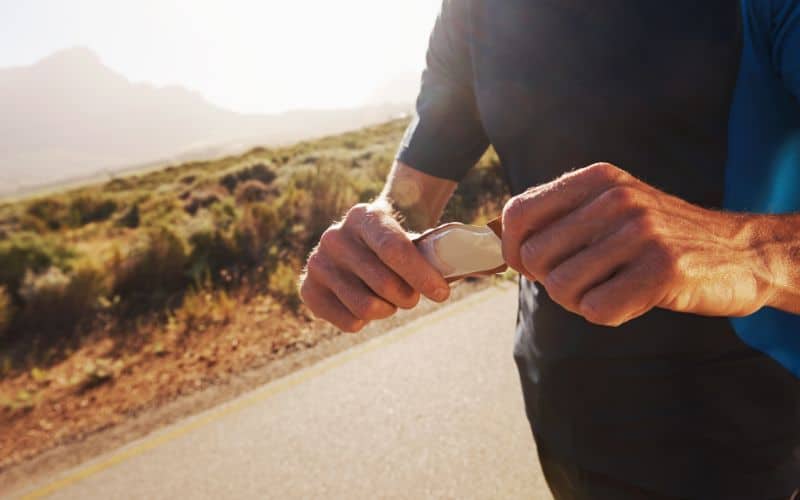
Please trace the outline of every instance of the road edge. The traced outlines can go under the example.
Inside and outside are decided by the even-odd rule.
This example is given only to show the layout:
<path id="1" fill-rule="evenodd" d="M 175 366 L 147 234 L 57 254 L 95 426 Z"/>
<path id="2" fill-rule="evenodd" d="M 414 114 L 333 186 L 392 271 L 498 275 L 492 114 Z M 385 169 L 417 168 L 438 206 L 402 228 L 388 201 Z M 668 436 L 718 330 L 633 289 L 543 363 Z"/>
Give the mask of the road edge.
<path id="1" fill-rule="evenodd" d="M 333 358 L 404 327 L 422 317 L 435 313 L 443 308 L 452 307 L 478 293 L 493 288 L 507 289 L 512 286 L 509 282 L 496 279 L 469 283 L 465 282 L 454 288 L 451 300 L 442 305 L 426 301 L 413 311 L 404 311 L 395 318 L 370 326 L 359 335 L 343 335 L 325 341 L 313 347 L 232 376 L 225 380 L 194 393 L 180 397 L 153 409 L 134 416 L 122 423 L 86 436 L 75 442 L 47 451 L 39 456 L 8 469 L 0 477 L 0 495 L 19 494 L 29 490 L 36 485 L 46 485 L 49 479 L 63 474 L 68 471 L 156 434 L 160 431 L 175 424 L 231 403 L 264 386 L 326 362 Z"/>

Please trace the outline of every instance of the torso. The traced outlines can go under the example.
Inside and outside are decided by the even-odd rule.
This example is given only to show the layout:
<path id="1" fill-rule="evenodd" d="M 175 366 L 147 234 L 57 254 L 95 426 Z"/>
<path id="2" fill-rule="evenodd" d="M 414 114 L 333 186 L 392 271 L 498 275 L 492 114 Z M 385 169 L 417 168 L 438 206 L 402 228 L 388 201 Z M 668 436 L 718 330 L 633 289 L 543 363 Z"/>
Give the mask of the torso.
<path id="1" fill-rule="evenodd" d="M 599 160 L 614 163 L 660 189 L 706 207 L 722 207 L 729 118 L 742 52 L 740 7 L 736 0 L 677 1 L 639 0 L 472 0 L 470 16 L 475 94 L 483 125 L 502 162 L 514 193 Z M 771 359 L 740 342 L 727 319 L 699 317 L 657 310 L 614 331 L 593 325 L 555 305 L 540 286 L 522 280 L 515 356 L 521 371 L 527 406 L 539 443 L 560 456 L 610 476 L 630 478 L 644 488 L 676 495 L 693 496 L 739 487 L 735 472 L 748 473 L 750 484 L 764 484 L 783 492 L 791 474 L 800 474 L 800 457 L 791 457 L 800 444 L 800 384 Z"/>

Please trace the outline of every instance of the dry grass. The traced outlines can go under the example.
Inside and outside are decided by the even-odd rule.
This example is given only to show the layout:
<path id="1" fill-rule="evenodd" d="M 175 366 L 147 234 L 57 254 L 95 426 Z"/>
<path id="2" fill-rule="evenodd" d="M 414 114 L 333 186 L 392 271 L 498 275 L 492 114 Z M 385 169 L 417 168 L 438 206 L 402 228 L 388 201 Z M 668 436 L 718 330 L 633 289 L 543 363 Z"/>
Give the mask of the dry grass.
<path id="1" fill-rule="evenodd" d="M 276 149 L 257 148 L 245 154 L 214 161 L 188 163 L 31 200 L 0 204 L 0 469 L 58 444 L 74 440 L 238 372 L 313 345 L 337 332 L 311 323 L 297 296 L 297 276 L 304 258 L 324 229 L 352 204 L 372 199 L 380 190 L 407 121 L 396 122 Z M 446 213 L 447 220 L 483 221 L 496 215 L 506 195 L 496 155 L 490 151 L 460 187 Z"/>

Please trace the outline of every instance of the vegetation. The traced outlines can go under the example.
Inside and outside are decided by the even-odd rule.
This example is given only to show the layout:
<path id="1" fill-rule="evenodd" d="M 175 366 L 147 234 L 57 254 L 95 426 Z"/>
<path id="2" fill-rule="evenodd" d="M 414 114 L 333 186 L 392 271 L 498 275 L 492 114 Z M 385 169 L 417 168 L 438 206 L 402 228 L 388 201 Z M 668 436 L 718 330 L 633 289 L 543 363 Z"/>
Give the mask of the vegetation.
<path id="1" fill-rule="evenodd" d="M 12 316 L 11 303 L 10 298 L 7 293 L 5 287 L 0 287 L 0 335 L 3 335 L 8 327 Z"/>
<path id="2" fill-rule="evenodd" d="M 5 373 L 30 369 L 30 364 L 48 362 L 37 354 L 73 346 L 91 334 L 130 335 L 140 322 L 160 322 L 171 330 L 191 334 L 193 325 L 217 322 L 232 306 L 228 294 L 240 292 L 245 283 L 248 293 L 270 295 L 291 312 L 299 309 L 296 281 L 302 261 L 326 227 L 354 203 L 372 199 L 380 190 L 407 122 L 400 120 L 367 129 L 275 149 L 257 148 L 244 154 L 211 161 L 187 163 L 144 174 L 113 179 L 106 183 L 21 202 L 0 204 L 0 351 L 6 360 L 11 353 L 19 353 Z M 463 182 L 447 211 L 446 218 L 466 221 L 485 220 L 499 211 L 505 192 L 496 154 L 489 152 Z"/>

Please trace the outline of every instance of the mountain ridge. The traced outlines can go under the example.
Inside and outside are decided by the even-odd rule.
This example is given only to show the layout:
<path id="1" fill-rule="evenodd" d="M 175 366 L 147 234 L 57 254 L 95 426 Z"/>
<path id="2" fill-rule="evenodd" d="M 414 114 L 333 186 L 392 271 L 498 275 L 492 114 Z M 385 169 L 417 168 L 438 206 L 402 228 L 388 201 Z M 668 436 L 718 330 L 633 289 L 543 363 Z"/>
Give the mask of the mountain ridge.
<path id="1" fill-rule="evenodd" d="M 168 162 L 187 157 L 202 157 L 204 150 L 224 154 L 255 145 L 275 145 L 353 129 L 387 120 L 411 111 L 411 103 L 393 103 L 338 110 L 297 110 L 276 114 L 245 114 L 227 110 L 212 103 L 200 93 L 177 85 L 159 86 L 131 81 L 107 66 L 96 53 L 85 47 L 72 47 L 54 53 L 31 65 L 0 68 L 0 109 L 9 110 L 0 125 L 0 195 L 7 195 L 44 185 L 140 165 Z"/>

